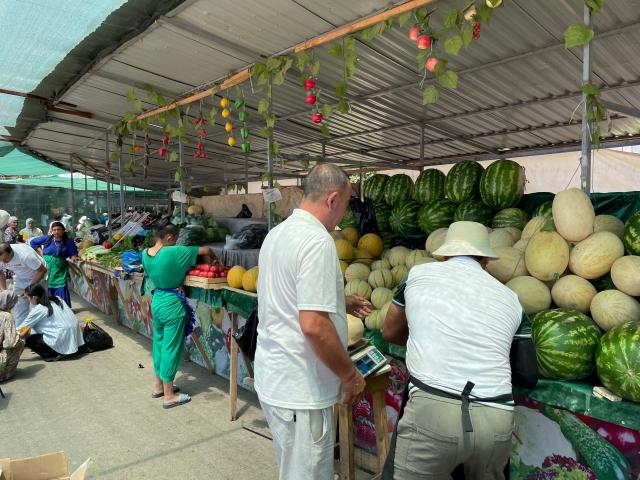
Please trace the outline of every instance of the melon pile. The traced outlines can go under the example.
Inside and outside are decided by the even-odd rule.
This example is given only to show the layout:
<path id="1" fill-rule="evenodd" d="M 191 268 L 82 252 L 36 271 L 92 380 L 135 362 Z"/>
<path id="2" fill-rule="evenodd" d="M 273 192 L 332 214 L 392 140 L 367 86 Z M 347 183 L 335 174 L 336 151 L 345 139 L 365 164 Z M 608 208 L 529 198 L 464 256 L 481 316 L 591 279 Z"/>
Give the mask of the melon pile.
<path id="1" fill-rule="evenodd" d="M 232 267 L 227 274 L 227 282 L 231 288 L 235 288 L 242 289 L 249 292 L 257 293 L 257 287 L 259 270 L 257 266 L 247 270 L 241 266 L 237 265 Z"/>

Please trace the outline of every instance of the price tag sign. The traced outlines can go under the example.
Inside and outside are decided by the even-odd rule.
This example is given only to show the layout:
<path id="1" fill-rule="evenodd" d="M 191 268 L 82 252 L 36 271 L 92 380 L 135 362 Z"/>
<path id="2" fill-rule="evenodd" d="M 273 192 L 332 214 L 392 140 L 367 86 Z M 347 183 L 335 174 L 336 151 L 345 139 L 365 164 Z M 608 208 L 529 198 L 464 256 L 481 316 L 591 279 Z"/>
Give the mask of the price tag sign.
<path id="1" fill-rule="evenodd" d="M 264 200 L 268 203 L 274 203 L 281 200 L 282 199 L 282 195 L 279 189 L 275 188 L 270 188 L 272 189 L 268 189 L 264 190 L 263 194 Z"/>

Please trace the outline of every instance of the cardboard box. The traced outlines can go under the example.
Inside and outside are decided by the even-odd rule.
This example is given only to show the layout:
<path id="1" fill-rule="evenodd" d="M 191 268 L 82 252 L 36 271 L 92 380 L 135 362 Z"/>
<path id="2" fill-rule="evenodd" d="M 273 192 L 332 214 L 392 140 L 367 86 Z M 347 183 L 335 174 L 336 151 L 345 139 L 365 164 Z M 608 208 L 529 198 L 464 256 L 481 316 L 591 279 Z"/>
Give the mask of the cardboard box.
<path id="1" fill-rule="evenodd" d="M 62 451 L 34 457 L 19 459 L 0 459 L 0 480 L 84 480 L 88 468 L 89 460 L 87 460 L 70 475 L 66 455 Z"/>

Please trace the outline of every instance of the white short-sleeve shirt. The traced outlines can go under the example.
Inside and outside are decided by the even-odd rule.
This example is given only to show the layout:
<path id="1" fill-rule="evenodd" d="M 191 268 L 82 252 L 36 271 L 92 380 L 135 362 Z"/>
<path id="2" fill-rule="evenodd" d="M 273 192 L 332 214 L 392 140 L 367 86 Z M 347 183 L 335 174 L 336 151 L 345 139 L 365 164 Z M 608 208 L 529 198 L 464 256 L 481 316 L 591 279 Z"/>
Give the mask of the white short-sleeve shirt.
<path id="1" fill-rule="evenodd" d="M 39 256 L 33 248 L 27 244 L 13 244 L 11 246 L 13 253 L 13 258 L 7 263 L 0 262 L 0 269 L 7 269 L 12 271 L 15 275 L 16 283 L 24 284 L 26 285 L 30 284 L 40 266 L 45 264 L 43 258 Z"/>
<path id="2" fill-rule="evenodd" d="M 306 211 L 297 208 L 289 218 L 269 232 L 260 251 L 258 289 L 258 312 L 259 316 L 258 337 L 254 364 L 255 376 L 255 388 L 261 401 L 273 406 L 295 409 L 318 409 L 330 407 L 340 399 L 340 380 L 316 355 L 301 330 L 298 313 L 302 310 L 327 312 L 345 348 L 347 344 L 347 327 L 343 278 L 333 239 L 319 220 Z"/>
<path id="3" fill-rule="evenodd" d="M 484 398 L 493 397 L 511 393 L 510 346 L 522 320 L 522 308 L 516 294 L 486 272 L 476 260 L 468 257 L 455 257 L 445 262 L 429 263 L 416 266 L 410 270 L 404 289 L 404 305 L 395 298 L 394 302 L 404 307 L 409 329 L 406 357 L 407 367 L 412 376 L 428 385 L 453 393 L 460 393 L 468 380 L 476 384 L 471 395 Z"/>
<path id="4" fill-rule="evenodd" d="M 60 354 L 72 354 L 78 352 L 78 347 L 84 345 L 84 342 L 80 325 L 73 312 L 63 300 L 60 306 L 52 302 L 53 315 L 49 315 L 47 307 L 40 305 L 36 305 L 32 307 L 27 317 L 21 326 L 24 327 L 31 327 L 34 334 L 42 334 L 44 342 L 55 351 Z"/>

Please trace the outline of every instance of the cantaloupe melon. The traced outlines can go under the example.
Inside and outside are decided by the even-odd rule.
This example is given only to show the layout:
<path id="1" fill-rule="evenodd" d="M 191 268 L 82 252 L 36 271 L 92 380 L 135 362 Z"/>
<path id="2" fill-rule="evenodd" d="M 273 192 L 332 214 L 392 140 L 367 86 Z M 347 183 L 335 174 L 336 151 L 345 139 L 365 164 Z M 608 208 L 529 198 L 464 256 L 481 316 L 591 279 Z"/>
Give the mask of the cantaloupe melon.
<path id="1" fill-rule="evenodd" d="M 380 259 L 382 260 L 377 260 L 372 262 L 371 266 L 371 270 L 387 269 L 391 270 L 391 266 L 387 259 Z"/>
<path id="2" fill-rule="evenodd" d="M 587 280 L 575 275 L 566 275 L 557 280 L 551 289 L 551 293 L 553 301 L 558 307 L 576 310 L 586 314 L 589 313 L 592 299 L 597 293 L 596 288 Z"/>
<path id="3" fill-rule="evenodd" d="M 553 218 L 556 230 L 565 240 L 573 242 L 579 242 L 585 239 L 594 232 L 594 226 L 595 212 L 589 196 L 576 187 L 557 193 L 553 200 L 552 209 Z"/>
<path id="4" fill-rule="evenodd" d="M 527 245 L 525 252 L 525 259 L 526 267 L 530 275 L 542 281 L 549 281 L 558 279 L 565 271 L 569 262 L 569 247 L 567 243 L 558 233 L 550 231 L 541 231 L 532 236 Z"/>
<path id="5" fill-rule="evenodd" d="M 577 275 L 587 279 L 593 279 L 601 277 L 610 271 L 613 264 L 616 260 L 624 255 L 624 246 L 621 240 L 613 233 L 606 231 L 603 231 L 593 234 L 584 240 L 580 242 L 571 250 L 569 264 L 570 270 Z"/>
<path id="6" fill-rule="evenodd" d="M 371 254 L 373 258 L 378 258 L 382 254 L 383 248 L 383 243 L 380 237 L 373 233 L 367 233 L 360 238 L 357 245 L 359 249 L 363 249 L 367 251 Z"/>
<path id="7" fill-rule="evenodd" d="M 400 265 L 406 266 L 406 258 L 410 251 L 407 247 L 401 246 L 396 246 L 389 250 L 388 260 L 392 267 Z"/>
<path id="8" fill-rule="evenodd" d="M 440 258 L 433 256 L 433 252 L 439 248 L 443 245 L 445 241 L 448 228 L 439 228 L 432 232 L 427 238 L 425 244 L 425 249 L 429 255 L 439 260 L 443 260 L 441 256 Z"/>
<path id="9" fill-rule="evenodd" d="M 341 231 L 342 237 L 348 241 L 351 245 L 355 247 L 357 244 L 360 237 L 359 233 L 357 229 L 352 227 L 349 227 L 342 230 Z"/>
<path id="10" fill-rule="evenodd" d="M 203 207 L 200 205 L 190 205 L 187 209 L 187 214 L 195 216 L 196 215 L 201 215 L 205 212 L 204 211 Z"/>
<path id="11" fill-rule="evenodd" d="M 368 278 L 368 282 L 372 288 L 384 287 L 390 289 L 394 287 L 394 281 L 392 271 L 389 269 L 384 268 L 382 269 L 373 270 L 370 274 Z"/>
<path id="12" fill-rule="evenodd" d="M 382 327 L 382 322 L 380 319 L 380 310 L 373 310 L 365 319 L 365 325 L 368 330 L 380 330 Z"/>
<path id="13" fill-rule="evenodd" d="M 393 277 L 394 282 L 394 286 L 399 284 L 402 280 L 407 274 L 408 272 L 408 268 L 404 265 L 398 265 L 394 267 L 391 269 Z"/>
<path id="14" fill-rule="evenodd" d="M 527 271 L 523 252 L 512 247 L 506 246 L 501 247 L 496 247 L 494 250 L 499 257 L 500 258 L 488 261 L 487 270 L 488 272 L 502 283 L 506 283 L 510 280 L 515 277 L 527 275 Z"/>
<path id="15" fill-rule="evenodd" d="M 360 263 L 353 263 L 347 267 L 344 273 L 344 277 L 347 282 L 358 279 L 367 281 L 370 273 L 370 269 L 367 265 Z"/>
<path id="16" fill-rule="evenodd" d="M 258 277 L 259 273 L 259 269 L 257 266 L 248 270 L 243 274 L 242 279 L 242 288 L 247 291 L 252 292 L 257 292 Z"/>
<path id="17" fill-rule="evenodd" d="M 362 339 L 364 331 L 364 326 L 363 321 L 359 318 L 349 314 L 347 314 L 348 340 L 348 345 L 351 346 L 355 344 Z"/>
<path id="18" fill-rule="evenodd" d="M 410 270 L 414 265 L 428 262 L 431 260 L 435 261 L 435 259 L 431 259 L 425 250 L 412 250 L 407 256 L 405 262 L 406 267 Z"/>
<path id="19" fill-rule="evenodd" d="M 373 290 L 371 296 L 371 302 L 375 309 L 381 309 L 387 302 L 391 301 L 393 297 L 393 293 L 390 289 L 382 287 L 378 287 Z"/>
<path id="20" fill-rule="evenodd" d="M 336 249 L 337 253 L 339 259 L 344 261 L 349 262 L 353 259 L 354 249 L 350 242 L 344 239 L 335 240 Z"/>
<path id="21" fill-rule="evenodd" d="M 367 281 L 359 279 L 355 279 L 348 282 L 345 287 L 344 291 L 346 296 L 356 295 L 364 298 L 368 300 L 370 299 L 372 291 L 371 287 Z"/>
<path id="22" fill-rule="evenodd" d="M 513 244 L 513 248 L 514 248 L 524 253 L 528 244 L 529 240 L 530 239 L 521 239 L 517 241 L 517 242 Z"/>
<path id="23" fill-rule="evenodd" d="M 594 233 L 602 231 L 607 231 L 612 233 L 622 239 L 624 232 L 624 222 L 612 215 L 596 215 L 594 221 Z"/>
<path id="24" fill-rule="evenodd" d="M 605 290 L 598 293 L 593 297 L 590 308 L 593 320 L 604 330 L 607 331 L 615 326 L 631 321 L 640 321 L 640 303 L 632 297 L 618 290 Z"/>
<path id="25" fill-rule="evenodd" d="M 511 247 L 515 242 L 513 235 L 505 228 L 497 228 L 492 231 L 489 235 L 489 241 L 490 247 L 494 249 L 500 247 Z"/>
<path id="26" fill-rule="evenodd" d="M 610 274 L 611 274 L 611 278 L 616 288 L 626 294 L 635 297 L 640 296 L 640 256 L 628 255 L 618 259 L 613 263 Z"/>
<path id="27" fill-rule="evenodd" d="M 242 280 L 243 276 L 246 271 L 242 266 L 236 265 L 229 270 L 227 274 L 227 282 L 230 287 L 237 288 L 242 288 Z"/>
<path id="28" fill-rule="evenodd" d="M 548 287 L 541 281 L 536 278 L 529 276 L 520 276 L 512 279 L 505 285 L 516 293 L 524 310 L 528 315 L 532 315 L 543 310 L 549 309 L 551 304 L 551 294 Z"/>
<path id="29" fill-rule="evenodd" d="M 371 253 L 364 249 L 355 248 L 354 251 L 354 256 L 352 260 L 353 263 L 361 263 L 366 265 L 370 265 L 373 261 Z"/>

